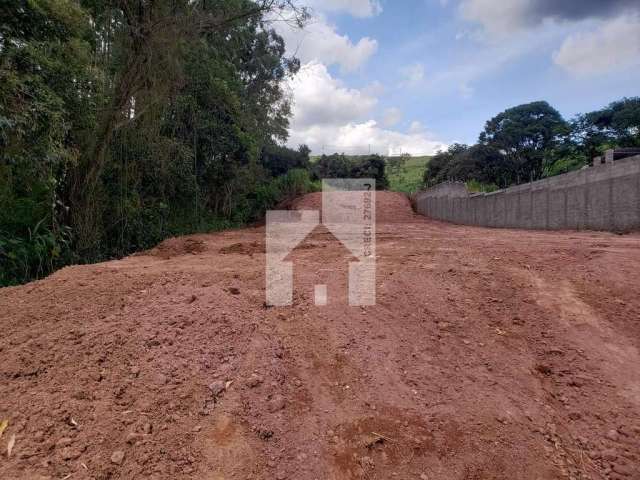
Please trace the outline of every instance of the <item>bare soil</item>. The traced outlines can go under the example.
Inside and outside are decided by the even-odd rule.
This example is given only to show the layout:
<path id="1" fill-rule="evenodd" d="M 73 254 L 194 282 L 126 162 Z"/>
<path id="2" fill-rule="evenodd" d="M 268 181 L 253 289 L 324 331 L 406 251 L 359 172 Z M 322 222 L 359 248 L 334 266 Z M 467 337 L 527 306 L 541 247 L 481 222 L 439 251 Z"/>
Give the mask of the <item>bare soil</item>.
<path id="1" fill-rule="evenodd" d="M 264 303 L 264 227 L 168 240 L 150 252 L 107 263 L 66 268 L 43 280 L 0 291 L 0 418 L 10 421 L 0 440 L 0 479 L 8 479 L 348 479 L 602 479 L 640 479 L 640 236 L 582 232 L 539 232 L 485 229 L 440 223 L 415 215 L 402 194 L 377 194 L 377 306 L 363 308 L 346 306 L 347 251 L 330 236 L 318 230 L 295 253 L 295 303 L 291 307 L 267 308 Z M 314 306 L 313 286 L 328 283 L 329 305 Z M 295 202 L 296 208 L 319 208 L 320 196 L 310 195 Z M 6 447 L 13 438 L 11 456 Z"/>

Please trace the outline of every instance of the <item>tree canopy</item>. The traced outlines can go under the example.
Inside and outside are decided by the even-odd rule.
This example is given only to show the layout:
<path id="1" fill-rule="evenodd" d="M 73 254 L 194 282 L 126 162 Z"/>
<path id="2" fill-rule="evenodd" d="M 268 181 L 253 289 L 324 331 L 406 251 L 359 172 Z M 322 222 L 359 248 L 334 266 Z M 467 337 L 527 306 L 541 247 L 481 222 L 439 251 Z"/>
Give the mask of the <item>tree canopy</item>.
<path id="1" fill-rule="evenodd" d="M 477 144 L 472 146 L 453 144 L 447 151 L 436 154 L 426 168 L 423 182 L 427 187 L 446 180 L 455 180 L 475 183 L 490 189 L 507 187 L 580 168 L 590 162 L 592 157 L 602 154 L 607 148 L 640 146 L 640 97 L 619 100 L 600 110 L 578 115 L 568 123 L 559 113 L 545 101 L 532 102 L 507 109 L 486 122 Z"/>
<path id="2" fill-rule="evenodd" d="M 544 175 L 545 161 L 549 151 L 555 147 L 560 137 L 568 133 L 568 124 L 557 111 L 546 102 L 540 101 L 521 105 L 508 109 L 489 120 L 479 137 L 480 144 L 497 149 L 503 154 L 509 167 L 498 173 L 505 176 L 499 183 L 508 184 L 521 179 L 531 180 L 540 179 Z"/>
<path id="3" fill-rule="evenodd" d="M 330 178 L 372 178 L 376 180 L 376 189 L 384 189 L 388 188 L 388 179 L 386 175 L 386 159 L 378 154 L 358 156 L 349 156 L 342 154 L 333 154 L 331 155 L 322 155 L 313 166 L 313 175 L 315 179 Z"/>

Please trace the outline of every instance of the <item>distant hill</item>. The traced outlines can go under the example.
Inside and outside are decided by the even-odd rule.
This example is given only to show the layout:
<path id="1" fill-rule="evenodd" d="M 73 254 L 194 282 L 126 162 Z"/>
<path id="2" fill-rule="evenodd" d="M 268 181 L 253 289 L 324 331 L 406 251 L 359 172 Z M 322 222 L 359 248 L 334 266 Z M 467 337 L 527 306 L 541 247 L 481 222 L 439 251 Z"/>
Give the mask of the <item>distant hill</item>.
<path id="1" fill-rule="evenodd" d="M 386 173 L 389 180 L 389 186 L 390 190 L 408 193 L 413 193 L 420 189 L 422 183 L 424 171 L 432 156 L 416 156 L 414 157 L 387 157 L 387 164 Z"/>
<path id="2" fill-rule="evenodd" d="M 421 187 L 425 168 L 432 156 L 416 156 L 414 157 L 384 157 L 387 163 L 386 172 L 389 183 L 389 190 L 410 193 L 416 192 Z M 310 156 L 311 163 L 315 163 L 321 156 Z M 346 157 L 353 158 L 358 156 L 348 156 Z"/>

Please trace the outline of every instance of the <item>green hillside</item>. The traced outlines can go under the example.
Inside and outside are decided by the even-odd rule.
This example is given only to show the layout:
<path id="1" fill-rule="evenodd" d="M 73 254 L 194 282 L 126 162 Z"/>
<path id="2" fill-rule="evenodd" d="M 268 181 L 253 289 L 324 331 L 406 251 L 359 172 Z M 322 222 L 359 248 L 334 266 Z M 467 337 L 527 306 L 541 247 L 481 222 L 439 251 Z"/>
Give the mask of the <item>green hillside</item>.
<path id="1" fill-rule="evenodd" d="M 428 162 L 432 156 L 416 156 L 414 157 L 385 157 L 387 163 L 386 172 L 389 183 L 389 189 L 393 191 L 398 191 L 408 193 L 412 193 L 420 189 L 422 183 L 424 171 Z M 310 160 L 312 164 L 318 161 L 321 156 L 310 156 Z M 349 158 L 355 158 L 359 156 L 346 156 Z"/>
<path id="2" fill-rule="evenodd" d="M 388 157 L 386 173 L 389 180 L 389 188 L 393 191 L 399 191 L 407 193 L 412 193 L 420 189 L 422 183 L 424 171 L 428 162 L 432 158 L 429 156 L 417 156 L 415 157 Z"/>

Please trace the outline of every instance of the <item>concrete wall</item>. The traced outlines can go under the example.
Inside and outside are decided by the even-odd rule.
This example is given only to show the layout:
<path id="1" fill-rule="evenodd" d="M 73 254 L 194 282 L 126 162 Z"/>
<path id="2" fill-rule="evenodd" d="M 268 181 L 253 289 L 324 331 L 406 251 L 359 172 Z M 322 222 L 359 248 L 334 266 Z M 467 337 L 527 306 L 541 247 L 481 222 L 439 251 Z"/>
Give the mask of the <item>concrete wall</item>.
<path id="1" fill-rule="evenodd" d="M 432 218 L 463 224 L 503 228 L 548 229 L 581 229 L 619 231 L 640 230 L 640 155 L 596 165 L 585 169 L 490 193 L 473 194 L 468 192 L 464 184 L 456 182 L 446 182 L 416 194 L 417 212 Z"/>

